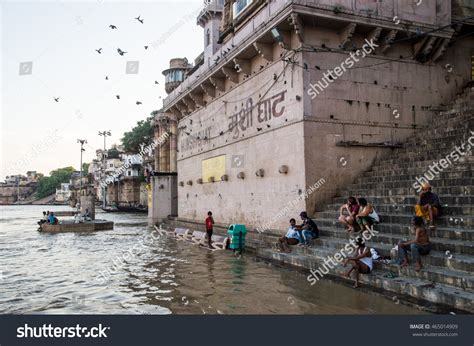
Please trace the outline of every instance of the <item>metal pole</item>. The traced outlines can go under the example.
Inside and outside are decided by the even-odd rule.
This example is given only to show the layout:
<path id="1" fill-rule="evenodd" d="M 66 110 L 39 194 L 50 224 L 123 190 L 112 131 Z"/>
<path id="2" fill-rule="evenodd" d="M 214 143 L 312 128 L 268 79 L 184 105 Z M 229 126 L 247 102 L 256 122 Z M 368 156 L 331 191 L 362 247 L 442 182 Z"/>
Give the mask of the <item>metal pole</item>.
<path id="1" fill-rule="evenodd" d="M 80 143 L 81 147 L 80 148 L 81 153 L 80 154 L 80 181 L 79 200 L 79 204 L 80 202 L 80 197 L 82 196 L 83 182 L 83 175 L 82 158 L 82 154 L 85 149 L 83 149 L 83 145 L 88 141 L 84 139 L 77 139 L 77 142 Z"/>
<path id="2" fill-rule="evenodd" d="M 98 132 L 99 136 L 103 136 L 104 138 L 104 143 L 103 162 L 103 174 L 102 178 L 104 179 L 105 182 L 106 172 L 106 138 L 107 136 L 111 136 L 111 131 L 103 130 L 105 131 L 100 131 Z M 102 202 L 102 208 L 106 208 L 106 203 L 107 205 L 106 198 L 106 187 L 105 185 L 102 189 L 103 201 Z"/>

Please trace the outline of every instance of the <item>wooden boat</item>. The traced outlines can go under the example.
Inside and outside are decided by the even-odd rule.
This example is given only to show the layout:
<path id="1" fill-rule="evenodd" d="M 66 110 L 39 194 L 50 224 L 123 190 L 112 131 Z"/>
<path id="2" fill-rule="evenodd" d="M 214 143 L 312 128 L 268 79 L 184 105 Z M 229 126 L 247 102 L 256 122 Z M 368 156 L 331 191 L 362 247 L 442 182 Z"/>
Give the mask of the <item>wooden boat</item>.
<path id="1" fill-rule="evenodd" d="M 102 220 L 98 220 L 86 221 L 79 223 L 75 223 L 71 219 L 71 221 L 67 220 L 55 225 L 45 223 L 40 226 L 40 231 L 45 232 L 53 233 L 64 232 L 89 232 L 105 230 L 109 230 L 113 229 L 114 224 L 112 221 Z"/>

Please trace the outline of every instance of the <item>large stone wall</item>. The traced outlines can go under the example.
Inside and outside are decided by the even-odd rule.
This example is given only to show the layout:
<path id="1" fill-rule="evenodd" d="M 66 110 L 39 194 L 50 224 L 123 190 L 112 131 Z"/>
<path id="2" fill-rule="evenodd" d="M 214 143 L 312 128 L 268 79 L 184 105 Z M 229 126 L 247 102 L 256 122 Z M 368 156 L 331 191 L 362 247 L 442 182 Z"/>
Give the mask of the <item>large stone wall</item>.
<path id="1" fill-rule="evenodd" d="M 180 132 L 178 146 L 178 180 L 183 186 L 178 186 L 178 214 L 180 218 L 199 220 L 205 218 L 208 210 L 212 210 L 217 222 L 228 223 L 237 222 L 256 227 L 262 223 L 273 222 L 277 213 L 305 191 L 304 167 L 303 123 L 302 82 L 300 69 L 288 68 L 283 72 L 283 63 L 279 61 L 246 80 L 206 107 L 193 113 L 179 122 L 178 127 L 185 128 Z M 225 172 L 229 181 L 203 182 L 199 185 L 198 180 L 203 178 L 202 161 L 225 154 Z M 287 216 L 272 223 L 272 227 L 280 227 L 287 224 Z M 304 202 L 296 201 L 294 207 L 294 213 L 304 210 Z M 288 173 L 279 173 L 280 166 L 288 166 Z M 263 177 L 258 177 L 255 172 L 263 168 Z M 244 180 L 236 177 L 241 171 L 245 174 Z M 275 83 L 274 77 L 281 74 L 280 79 Z M 236 122 L 236 117 L 242 118 L 242 123 Z"/>
<path id="2" fill-rule="evenodd" d="M 313 99 L 307 95 L 309 84 L 321 80 L 324 72 L 337 66 L 349 56 L 347 53 L 305 53 L 303 59 L 310 66 L 318 66 L 321 70 L 311 70 L 305 73 L 305 139 L 306 179 L 307 184 L 324 177 L 328 183 L 308 200 L 307 210 L 314 211 L 368 168 L 376 157 L 389 154 L 392 149 L 372 147 L 347 147 L 335 146 L 338 141 L 356 141 L 362 143 L 404 142 L 417 131 L 413 127 L 428 126 L 435 112 L 431 110 L 450 103 L 454 96 L 470 79 L 470 70 L 471 50 L 474 45 L 474 39 L 460 40 L 450 47 L 442 58 L 435 63 L 418 63 L 412 59 L 382 64 L 385 57 L 378 52 L 373 56 L 369 56 L 359 61 L 354 67 L 376 65 L 368 68 L 355 68 L 344 73 Z M 330 48 L 334 38 L 331 33 L 321 28 L 315 29 L 307 28 L 306 33 L 307 41 L 314 45 L 325 43 Z M 398 45 L 387 52 L 387 57 L 396 58 L 400 55 L 409 55 L 411 47 Z M 357 47 L 361 47 L 363 37 L 357 37 L 354 42 Z"/>

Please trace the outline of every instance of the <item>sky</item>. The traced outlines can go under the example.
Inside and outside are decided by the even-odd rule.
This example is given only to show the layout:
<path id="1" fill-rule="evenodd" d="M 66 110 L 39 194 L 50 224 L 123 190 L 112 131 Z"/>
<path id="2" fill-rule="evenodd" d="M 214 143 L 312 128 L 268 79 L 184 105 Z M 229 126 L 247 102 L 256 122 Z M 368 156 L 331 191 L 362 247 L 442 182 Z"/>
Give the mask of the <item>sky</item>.
<path id="1" fill-rule="evenodd" d="M 35 171 L 48 175 L 53 169 L 69 166 L 80 168 L 80 146 L 76 139 L 87 139 L 82 161 L 89 162 L 95 157 L 95 150 L 103 147 L 103 137 L 98 136 L 98 131 L 111 130 L 112 136 L 107 138 L 107 147 L 114 143 L 119 144 L 124 132 L 129 131 L 136 123 L 162 107 L 162 101 L 166 96 L 162 71 L 168 68 L 170 58 L 186 56 L 191 63 L 204 50 L 202 28 L 196 25 L 196 17 L 203 5 L 203 0 L 185 1 L 109 1 L 101 0 L 79 1 L 2 1 L 0 6 L 1 66 L 1 99 L 0 180 L 11 174 L 24 174 L 28 171 Z M 122 57 L 117 51 L 118 47 L 126 52 Z M 112 30 L 108 25 L 115 25 L 118 29 Z M 136 19 L 139 15 L 143 24 Z M 102 47 L 100 55 L 97 50 Z"/>

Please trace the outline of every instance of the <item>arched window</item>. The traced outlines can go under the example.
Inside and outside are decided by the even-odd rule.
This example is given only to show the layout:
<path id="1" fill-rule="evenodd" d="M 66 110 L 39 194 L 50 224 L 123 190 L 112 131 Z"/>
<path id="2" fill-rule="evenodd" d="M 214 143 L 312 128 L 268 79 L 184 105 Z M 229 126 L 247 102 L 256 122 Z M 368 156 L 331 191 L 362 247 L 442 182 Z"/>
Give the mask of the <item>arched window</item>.
<path id="1" fill-rule="evenodd" d="M 205 39 L 205 44 L 207 47 L 210 43 L 210 29 L 207 29 Z"/>

